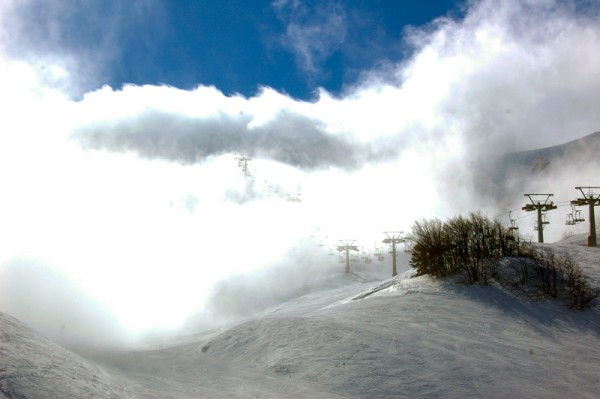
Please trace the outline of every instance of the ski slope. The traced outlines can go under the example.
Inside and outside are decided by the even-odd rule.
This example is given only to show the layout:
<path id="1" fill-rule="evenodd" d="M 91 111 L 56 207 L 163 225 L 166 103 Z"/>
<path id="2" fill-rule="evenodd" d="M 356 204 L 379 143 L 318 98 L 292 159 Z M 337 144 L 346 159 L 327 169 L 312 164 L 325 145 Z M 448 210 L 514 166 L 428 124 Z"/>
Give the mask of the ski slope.
<path id="1" fill-rule="evenodd" d="M 94 352 L 78 355 L 49 341 L 7 314 L 0 315 L 0 398 L 123 398 L 287 398 L 437 398 L 460 397 L 483 398 L 595 398 L 600 396 L 600 312 L 597 299 L 593 309 L 585 311 L 570 310 L 564 303 L 550 301 L 528 302 L 493 284 L 466 286 L 454 279 L 435 279 L 425 276 L 416 277 L 408 270 L 392 279 L 387 278 L 389 265 L 375 264 L 354 266 L 352 275 L 340 274 L 310 293 L 266 309 L 262 313 L 230 327 L 191 335 L 152 350 Z M 595 285 L 600 284 L 600 249 L 580 246 L 581 237 L 573 237 L 558 243 L 543 245 L 561 253 L 569 253 L 587 271 Z"/>

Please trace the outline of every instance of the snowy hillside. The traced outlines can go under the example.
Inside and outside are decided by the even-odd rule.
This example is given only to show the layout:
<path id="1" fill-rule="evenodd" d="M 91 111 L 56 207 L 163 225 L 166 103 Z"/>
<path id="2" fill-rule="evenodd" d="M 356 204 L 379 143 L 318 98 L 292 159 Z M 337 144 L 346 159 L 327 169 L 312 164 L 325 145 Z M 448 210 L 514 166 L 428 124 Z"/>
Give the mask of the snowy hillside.
<path id="1" fill-rule="evenodd" d="M 123 386 L 111 376 L 96 365 L 37 334 L 19 321 L 4 313 L 0 313 L 0 398 L 57 398 L 94 397 L 119 398 L 124 397 Z"/>
<path id="2" fill-rule="evenodd" d="M 572 191 L 576 185 L 596 184 L 596 172 L 600 162 L 597 155 L 600 151 L 600 132 L 595 132 L 579 139 L 555 146 L 506 154 L 496 159 L 484 159 L 480 167 L 483 172 L 477 175 L 476 184 L 479 190 L 486 195 L 494 199 L 494 203 L 509 203 L 516 199 L 521 199 L 524 192 L 537 192 L 536 190 L 550 191 L 559 196 L 568 195 L 568 198 L 577 194 Z"/>
<path id="3" fill-rule="evenodd" d="M 436 280 L 426 276 L 414 277 L 407 271 L 390 280 L 385 279 L 389 264 L 354 265 L 352 276 L 339 275 L 329 286 L 265 310 L 260 316 L 231 327 L 187 337 L 186 342 L 160 349 L 125 352 L 87 353 L 84 358 L 50 342 L 8 315 L 0 315 L 0 398 L 106 397 L 173 398 L 208 397 L 295 397 L 436 398 L 459 397 L 497 398 L 511 397 L 560 398 L 570 397 L 585 398 L 600 397 L 600 310 L 597 305 L 589 311 L 573 311 L 558 301 L 527 302 L 494 285 L 467 286 L 450 279 Z M 545 244 L 558 252 L 571 254 L 589 274 L 594 285 L 600 284 L 600 249 L 577 245 L 583 237 L 574 237 L 556 244 Z"/>
<path id="4" fill-rule="evenodd" d="M 544 170 L 551 171 L 565 166 L 564 163 L 568 161 L 571 162 L 575 161 L 580 164 L 586 163 L 594 160 L 595 155 L 600 149 L 600 131 L 588 135 L 576 140 L 550 147 L 508 154 L 504 158 L 505 167 L 511 166 L 514 168 L 528 169 L 533 172 L 540 172 Z"/>

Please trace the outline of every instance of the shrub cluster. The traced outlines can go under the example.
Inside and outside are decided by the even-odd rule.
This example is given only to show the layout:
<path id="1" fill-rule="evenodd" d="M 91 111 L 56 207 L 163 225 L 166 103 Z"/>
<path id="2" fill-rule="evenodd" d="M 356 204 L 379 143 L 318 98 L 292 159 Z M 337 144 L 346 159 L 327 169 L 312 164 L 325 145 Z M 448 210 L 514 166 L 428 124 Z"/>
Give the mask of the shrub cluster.
<path id="1" fill-rule="evenodd" d="M 438 219 L 428 220 L 421 220 L 414 223 L 411 234 L 407 237 L 412 245 L 412 253 L 410 265 L 417 270 L 418 274 L 427 274 L 440 277 L 453 275 L 462 271 L 467 275 L 469 283 L 482 282 L 487 283 L 490 277 L 494 274 L 495 264 L 494 260 L 506 256 L 512 256 L 518 254 L 519 246 L 507 228 L 497 221 L 492 221 L 479 213 L 472 213 L 468 218 L 461 216 L 456 217 L 443 222 Z"/>
<path id="2" fill-rule="evenodd" d="M 511 231 L 496 220 L 491 220 L 479 213 L 472 213 L 467 217 L 459 216 L 443 222 L 438 219 L 416 221 L 413 226 L 411 234 L 407 237 L 412 247 L 411 266 L 416 269 L 419 275 L 425 274 L 440 277 L 463 274 L 471 284 L 479 282 L 486 283 L 498 273 L 499 258 L 510 257 L 519 257 L 516 280 L 512 284 L 532 286 L 543 295 L 551 297 L 570 300 L 573 307 L 585 308 L 591 301 L 599 296 L 600 292 L 590 285 L 580 266 L 569 257 L 559 257 L 550 251 L 546 252 L 520 240 L 512 235 Z"/>
<path id="3" fill-rule="evenodd" d="M 515 283 L 522 285 L 529 285 L 534 287 L 542 294 L 550 297 L 569 300 L 572 307 L 583 309 L 587 307 L 593 299 L 597 298 L 600 294 L 599 290 L 591 286 L 581 267 L 571 258 L 567 256 L 557 256 L 554 252 L 538 249 L 526 244 L 521 247 L 522 258 Z"/>

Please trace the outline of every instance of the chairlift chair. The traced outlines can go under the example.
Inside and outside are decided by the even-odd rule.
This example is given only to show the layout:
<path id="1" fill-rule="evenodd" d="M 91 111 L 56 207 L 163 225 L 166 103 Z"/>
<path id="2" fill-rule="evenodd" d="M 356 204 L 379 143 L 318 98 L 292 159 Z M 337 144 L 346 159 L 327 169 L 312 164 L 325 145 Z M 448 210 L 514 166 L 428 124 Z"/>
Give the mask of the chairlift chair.
<path id="1" fill-rule="evenodd" d="M 573 214 L 572 213 L 568 213 L 570 214 L 567 214 L 567 219 L 566 217 L 565 225 L 574 225 L 576 224 L 574 218 Z"/>
<path id="2" fill-rule="evenodd" d="M 516 223 L 516 219 L 513 219 L 511 216 L 512 211 L 509 211 L 509 215 L 510 225 L 508 229 L 511 231 L 518 230 L 519 228 L 517 224 Z"/>
<path id="3" fill-rule="evenodd" d="M 542 224 L 548 224 L 551 222 L 549 222 L 546 214 L 544 214 L 546 213 L 542 214 Z"/>

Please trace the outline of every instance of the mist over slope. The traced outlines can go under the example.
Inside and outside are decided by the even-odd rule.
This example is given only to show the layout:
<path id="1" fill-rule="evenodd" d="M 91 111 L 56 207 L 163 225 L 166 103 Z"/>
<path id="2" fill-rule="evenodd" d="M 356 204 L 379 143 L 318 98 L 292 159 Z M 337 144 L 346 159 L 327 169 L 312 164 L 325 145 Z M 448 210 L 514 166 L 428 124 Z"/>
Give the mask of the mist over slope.
<path id="1" fill-rule="evenodd" d="M 353 264 L 351 275 L 338 274 L 330 284 L 264 310 L 261 315 L 231 327 L 191 335 L 166 347 L 149 350 L 88 352 L 85 359 L 45 339 L 8 315 L 0 314 L 0 392 L 6 397 L 125 397 L 139 398 L 238 397 L 380 397 L 385 398 L 420 397 L 436 398 L 457 397 L 495 398 L 512 397 L 551 398 L 578 397 L 599 397 L 600 391 L 597 376 L 600 372 L 600 312 L 597 299 L 591 310 L 578 312 L 557 301 L 527 301 L 496 285 L 464 285 L 455 279 L 433 279 L 427 276 L 414 277 L 410 270 L 390 279 L 376 279 L 378 273 L 389 273 L 388 264 Z M 581 246 L 582 235 L 544 246 L 569 255 L 582 266 L 595 286 L 600 286 L 600 260 L 598 249 Z"/>
<path id="2" fill-rule="evenodd" d="M 35 259 L 19 258 L 6 262 L 0 272 L 0 309 L 27 323 L 45 335 L 63 344 L 100 345 L 123 345 L 131 338 L 124 333 L 115 317 L 91 299 L 62 273 Z M 527 200 L 522 194 L 529 192 L 549 192 L 555 194 L 553 200 L 573 200 L 580 194 L 573 188 L 577 185 L 600 185 L 597 173 L 600 161 L 597 156 L 600 151 L 600 131 L 582 138 L 556 146 L 506 154 L 500 158 L 490 159 L 476 168 L 479 178 L 477 187 L 480 194 L 480 206 L 490 205 L 494 214 L 504 213 L 509 209 L 519 209 Z M 325 284 L 338 269 L 337 256 L 328 257 L 324 248 L 317 248 L 316 243 L 305 238 L 276 260 L 255 270 L 246 272 L 242 270 L 225 276 L 209 287 L 201 288 L 209 293 L 201 310 L 190 314 L 184 327 L 192 329 L 251 316 L 266 308 L 306 293 Z M 566 227 L 564 223 L 564 215 L 572 210 L 568 206 L 548 213 L 552 224 L 545 227 L 546 242 L 557 241 L 565 232 L 582 233 L 588 230 L 588 223 Z M 534 234 L 532 217 L 519 222 L 522 234 Z M 524 216 L 520 210 L 512 217 Z M 507 216 L 502 221 L 509 223 Z"/>
<path id="3" fill-rule="evenodd" d="M 498 157 L 486 160 L 482 165 L 482 173 L 479 174 L 476 182 L 479 189 L 487 199 L 498 204 L 514 203 L 515 200 L 522 201 L 523 194 L 536 192 L 551 193 L 564 198 L 575 198 L 578 193 L 574 190 L 575 186 L 599 186 L 597 172 L 600 162 L 598 155 L 600 151 L 600 130 L 578 139 L 554 146 L 504 154 Z"/>

